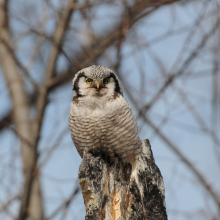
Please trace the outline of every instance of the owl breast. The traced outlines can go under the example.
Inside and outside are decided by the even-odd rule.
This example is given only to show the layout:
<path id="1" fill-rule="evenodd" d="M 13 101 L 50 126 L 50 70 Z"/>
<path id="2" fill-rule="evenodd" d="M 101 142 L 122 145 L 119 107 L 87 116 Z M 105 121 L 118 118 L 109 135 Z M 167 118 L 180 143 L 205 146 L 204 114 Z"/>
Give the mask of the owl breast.
<path id="1" fill-rule="evenodd" d="M 131 108 L 123 97 L 121 97 L 116 100 L 114 100 L 107 106 L 103 106 L 99 109 L 93 108 L 88 110 L 89 106 L 83 106 L 83 104 L 77 103 L 72 102 L 70 111 L 69 120 L 69 128 L 71 132 L 71 136 L 80 156 L 83 157 L 83 152 L 91 150 L 97 152 L 101 152 L 107 155 L 112 156 L 118 156 L 123 159 L 124 158 L 138 154 L 141 150 L 141 142 L 138 135 L 138 131 L 136 121 Z"/>

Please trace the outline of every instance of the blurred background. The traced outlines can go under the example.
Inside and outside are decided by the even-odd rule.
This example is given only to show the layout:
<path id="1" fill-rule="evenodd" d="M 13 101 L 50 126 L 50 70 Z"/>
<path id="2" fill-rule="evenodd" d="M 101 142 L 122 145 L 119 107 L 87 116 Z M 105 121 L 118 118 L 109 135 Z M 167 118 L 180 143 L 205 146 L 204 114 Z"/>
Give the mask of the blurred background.
<path id="1" fill-rule="evenodd" d="M 214 0 L 77 0 L 0 0 L 0 7 L 0 209 L 0 220 L 7 220 L 60 220 L 85 220 L 85 209 L 78 181 L 78 170 L 81 160 L 72 142 L 68 126 L 69 109 L 72 98 L 72 80 L 76 71 L 93 64 L 103 65 L 115 71 L 121 80 L 125 97 L 132 106 L 137 119 L 141 139 L 149 138 L 151 144 L 155 160 L 164 178 L 167 209 L 169 220 L 220 220 L 220 214 L 220 12 L 220 0 Z"/>

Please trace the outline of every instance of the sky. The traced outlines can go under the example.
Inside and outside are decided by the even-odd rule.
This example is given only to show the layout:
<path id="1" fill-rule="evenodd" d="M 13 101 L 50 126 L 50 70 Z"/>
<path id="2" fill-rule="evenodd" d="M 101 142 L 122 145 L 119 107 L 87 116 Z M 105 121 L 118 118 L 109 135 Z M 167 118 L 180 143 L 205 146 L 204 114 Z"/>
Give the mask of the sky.
<path id="1" fill-rule="evenodd" d="M 140 97 L 138 102 L 141 109 L 153 97 L 164 82 L 160 72 L 163 66 L 165 74 L 177 72 L 187 55 L 195 48 L 202 37 L 201 33 L 208 31 L 213 21 L 215 9 L 213 3 L 203 4 L 175 4 L 171 6 L 166 6 L 156 11 L 133 27 L 123 44 L 122 55 L 123 59 L 120 69 L 120 77 L 122 86 L 128 83 L 131 87 L 133 97 Z M 188 67 L 189 75 L 184 74 L 168 89 L 164 92 L 161 98 L 147 114 L 161 130 L 196 167 L 205 177 L 219 195 L 220 169 L 218 157 L 219 148 L 216 147 L 209 135 L 203 131 L 189 110 L 192 105 L 205 123 L 211 128 L 213 114 L 211 106 L 212 101 L 213 83 L 211 75 L 212 67 L 212 55 L 209 50 L 215 43 L 213 38 L 200 53 L 195 61 Z M 49 94 L 49 103 L 45 114 L 39 147 L 39 152 L 43 152 L 38 164 L 42 164 L 41 179 L 43 190 L 46 217 L 70 195 L 78 183 L 78 170 L 81 160 L 72 142 L 68 126 L 68 117 L 72 94 L 72 85 L 69 83 Z M 146 123 L 139 119 L 137 119 L 141 139 L 149 138 L 155 160 L 164 178 L 166 203 L 169 220 L 200 219 L 211 219 L 212 214 L 218 212 L 213 202 L 198 182 L 192 173 Z M 21 161 L 19 156 L 19 142 L 14 133 L 8 129 L 0 134 L 1 143 L 0 154 L 0 176 L 5 177 L 0 182 L 5 190 L 0 190 L 0 200 L 5 201 L 14 196 L 22 187 Z M 95 16 L 91 24 L 94 31 L 97 35 L 101 35 L 111 28 L 120 18 L 121 9 L 117 6 L 111 7 L 107 5 L 96 9 Z M 75 48 L 75 54 L 82 45 L 86 46 L 88 42 L 88 33 L 86 24 L 82 22 L 78 32 L 70 32 L 69 36 L 73 43 L 71 47 Z M 84 219 L 85 211 L 81 192 L 72 202 L 66 219 Z M 0 92 L 1 101 L 0 117 L 11 107 L 9 95 L 2 75 L 0 75 Z M 28 49 L 33 42 L 33 38 L 25 37 L 18 45 L 18 58 L 27 65 L 29 53 Z M 109 60 L 115 61 L 115 51 L 111 48 L 106 52 L 106 56 L 98 60 L 98 64 L 107 65 L 111 68 Z M 43 67 L 36 63 L 31 68 L 32 75 L 38 82 L 42 82 L 42 73 Z M 159 36 L 173 30 L 181 30 L 188 26 L 188 31 L 180 31 L 164 40 L 157 40 Z M 20 28 L 25 30 L 26 26 L 22 26 L 20 21 L 12 21 L 13 32 Z M 52 32 L 56 19 L 50 19 L 46 25 L 48 33 Z M 65 59 L 60 57 L 57 69 L 61 70 L 65 69 L 66 63 Z M 49 160 L 44 163 L 46 154 L 52 147 L 57 148 L 51 155 Z M 152 54 L 156 55 L 163 63 L 159 66 L 152 58 Z M 190 31 L 194 31 L 194 35 L 188 42 L 187 47 L 183 46 L 188 38 Z M 10 209 L 15 215 L 19 204 L 15 202 Z M 13 188 L 7 189 L 9 181 L 16 183 Z M 74 18 L 79 21 L 83 18 L 76 14 Z M 144 71 L 144 79 L 139 75 L 139 71 Z M 176 88 L 180 88 L 183 93 L 181 97 Z M 194 27 L 196 19 L 202 23 Z M 125 97 L 131 105 L 131 101 L 125 92 Z M 54 1 L 54 7 L 58 7 L 60 3 Z M 72 29 L 76 28 L 80 25 L 75 22 Z M 74 42 L 80 39 L 80 43 L 77 47 Z M 185 55 L 179 57 L 179 53 L 183 50 Z M 62 213 L 54 219 L 62 219 Z M 13 5 L 12 10 L 21 10 Z M 41 6 L 36 11 L 41 15 Z M 27 91 L 31 90 L 27 82 Z M 216 131 L 219 131 L 218 120 L 217 124 Z M 133 105 L 134 114 L 138 115 Z M 204 74 L 196 74 L 204 70 Z M 201 16 L 207 16 L 204 21 Z M 9 219 L 4 214 L 4 219 Z M 45 53 L 49 52 L 45 48 Z"/>

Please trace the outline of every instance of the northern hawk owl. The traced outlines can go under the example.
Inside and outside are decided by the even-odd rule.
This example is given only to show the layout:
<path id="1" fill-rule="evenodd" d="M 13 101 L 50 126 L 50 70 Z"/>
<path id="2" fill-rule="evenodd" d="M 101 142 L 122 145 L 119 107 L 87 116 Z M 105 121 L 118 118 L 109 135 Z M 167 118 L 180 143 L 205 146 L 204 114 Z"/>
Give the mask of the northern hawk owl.
<path id="1" fill-rule="evenodd" d="M 138 130 L 135 117 L 132 113 L 132 109 L 124 97 L 119 80 L 115 73 L 111 70 L 103 66 L 98 65 L 94 65 L 78 71 L 73 80 L 73 97 L 70 109 L 69 120 L 69 128 L 71 132 L 71 136 L 78 152 L 82 158 L 85 151 L 91 151 L 100 152 L 111 157 L 117 156 L 122 159 L 127 159 L 131 156 L 134 156 L 140 153 L 142 144 L 138 135 Z"/>

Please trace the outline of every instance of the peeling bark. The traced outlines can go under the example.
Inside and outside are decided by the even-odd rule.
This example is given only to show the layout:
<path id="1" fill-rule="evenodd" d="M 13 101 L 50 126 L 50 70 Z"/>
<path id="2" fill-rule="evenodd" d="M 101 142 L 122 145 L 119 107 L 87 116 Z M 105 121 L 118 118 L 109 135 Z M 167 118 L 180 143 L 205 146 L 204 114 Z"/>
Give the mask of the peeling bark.
<path id="1" fill-rule="evenodd" d="M 130 164 L 122 161 L 118 158 L 112 159 L 98 153 L 90 152 L 85 153 L 79 169 L 79 182 L 81 186 L 83 196 L 86 209 L 86 220 L 141 220 L 145 219 L 152 220 L 165 220 L 167 219 L 163 179 L 159 169 L 155 163 L 151 149 L 150 144 L 148 140 L 142 140 L 142 153 L 135 158 Z"/>

